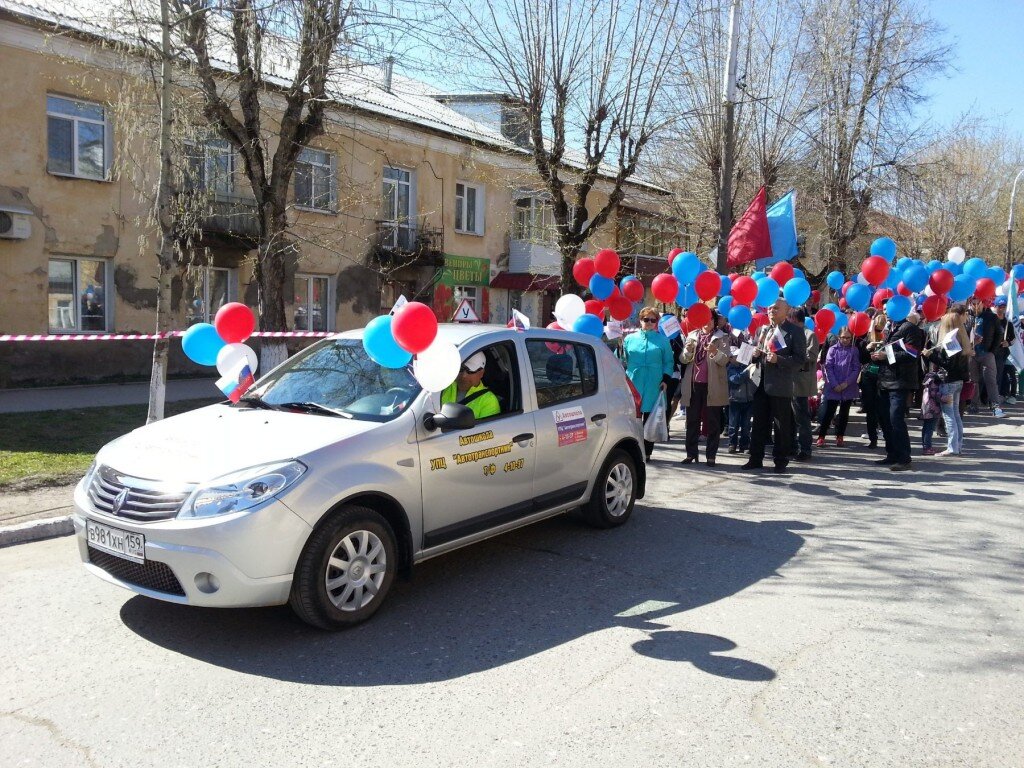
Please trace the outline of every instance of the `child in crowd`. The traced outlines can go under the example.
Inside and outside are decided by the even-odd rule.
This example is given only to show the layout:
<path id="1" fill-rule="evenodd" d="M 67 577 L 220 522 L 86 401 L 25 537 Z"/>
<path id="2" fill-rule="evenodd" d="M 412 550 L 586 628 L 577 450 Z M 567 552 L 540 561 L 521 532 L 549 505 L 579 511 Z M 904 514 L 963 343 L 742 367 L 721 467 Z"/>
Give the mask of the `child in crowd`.
<path id="1" fill-rule="evenodd" d="M 728 427 L 729 453 L 746 453 L 749 447 L 753 400 L 756 387 L 750 377 L 747 366 L 740 364 L 733 358 L 726 367 L 729 386 Z"/>
<path id="2" fill-rule="evenodd" d="M 930 456 L 938 452 L 932 448 L 932 439 L 937 421 L 942 413 L 941 406 L 942 386 L 944 382 L 943 372 L 934 365 L 930 365 L 930 369 L 924 378 L 922 385 L 923 390 L 921 411 L 922 415 L 922 437 L 923 455 Z"/>

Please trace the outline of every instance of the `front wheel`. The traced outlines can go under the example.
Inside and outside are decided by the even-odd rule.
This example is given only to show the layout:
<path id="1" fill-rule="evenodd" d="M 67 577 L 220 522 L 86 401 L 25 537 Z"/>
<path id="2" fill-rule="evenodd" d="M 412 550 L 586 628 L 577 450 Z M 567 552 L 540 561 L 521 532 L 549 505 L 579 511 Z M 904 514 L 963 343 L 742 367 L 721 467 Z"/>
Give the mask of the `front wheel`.
<path id="1" fill-rule="evenodd" d="M 393 531 L 385 519 L 369 508 L 356 506 L 346 506 L 334 513 L 330 519 L 314 531 L 303 551 L 295 571 L 289 604 L 300 619 L 319 628 L 333 630 L 346 628 L 363 622 L 375 613 L 383 602 L 393 582 L 397 567 L 397 548 Z"/>
<path id="2" fill-rule="evenodd" d="M 600 528 L 610 528 L 624 524 L 631 515 L 637 495 L 637 473 L 634 461 L 630 455 L 621 449 L 615 449 L 608 457 L 595 483 L 590 499 L 583 508 L 584 519 L 592 526 Z"/>

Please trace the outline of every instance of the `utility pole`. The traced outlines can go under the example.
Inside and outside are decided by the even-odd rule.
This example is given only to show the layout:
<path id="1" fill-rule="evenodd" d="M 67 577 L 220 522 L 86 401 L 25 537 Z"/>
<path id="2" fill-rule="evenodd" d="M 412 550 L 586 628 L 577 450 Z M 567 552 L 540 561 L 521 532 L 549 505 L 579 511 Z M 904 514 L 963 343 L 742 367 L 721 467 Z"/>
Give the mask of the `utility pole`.
<path id="1" fill-rule="evenodd" d="M 1018 183 L 1024 175 L 1024 169 L 1021 169 L 1015 178 L 1012 188 L 1009 206 L 1009 213 L 1007 229 L 1006 270 L 1008 273 L 1012 271 L 1012 238 L 1014 221 L 1015 203 Z"/>
<path id="2" fill-rule="evenodd" d="M 719 273 L 727 272 L 728 240 L 732 222 L 732 180 L 735 157 L 735 134 L 734 115 L 736 96 L 736 82 L 738 31 L 740 15 L 740 0 L 732 0 L 729 19 L 728 49 L 723 90 L 723 100 L 725 115 L 722 143 L 723 155 L 720 183 L 719 218 L 719 234 L 716 269 Z"/>

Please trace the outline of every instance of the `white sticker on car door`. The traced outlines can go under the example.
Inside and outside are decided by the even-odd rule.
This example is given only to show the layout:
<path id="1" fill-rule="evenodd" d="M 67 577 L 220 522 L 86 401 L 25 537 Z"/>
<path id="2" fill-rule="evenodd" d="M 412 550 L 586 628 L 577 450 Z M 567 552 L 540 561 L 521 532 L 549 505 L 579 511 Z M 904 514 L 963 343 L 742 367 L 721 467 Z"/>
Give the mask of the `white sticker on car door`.
<path id="1" fill-rule="evenodd" d="M 558 442 L 558 446 L 562 447 L 587 440 L 587 429 L 584 409 L 578 405 L 577 407 L 553 410 L 553 415 L 556 426 Z"/>

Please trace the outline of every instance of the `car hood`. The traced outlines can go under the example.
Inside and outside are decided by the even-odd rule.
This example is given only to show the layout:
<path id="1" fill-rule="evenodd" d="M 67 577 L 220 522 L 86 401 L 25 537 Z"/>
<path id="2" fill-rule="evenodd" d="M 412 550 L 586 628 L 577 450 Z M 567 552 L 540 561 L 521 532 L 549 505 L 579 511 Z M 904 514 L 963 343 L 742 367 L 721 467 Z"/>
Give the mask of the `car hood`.
<path id="1" fill-rule="evenodd" d="M 201 483 L 234 471 L 270 462 L 294 459 L 380 426 L 381 423 L 309 414 L 233 407 L 219 404 L 202 408 L 141 427 L 105 446 L 97 456 L 97 462 L 134 477 L 172 482 Z"/>

